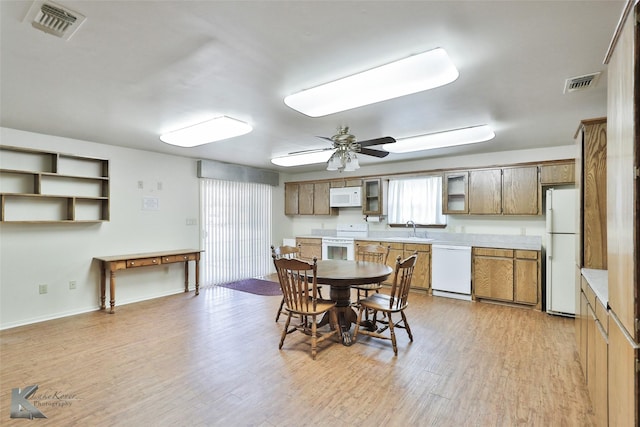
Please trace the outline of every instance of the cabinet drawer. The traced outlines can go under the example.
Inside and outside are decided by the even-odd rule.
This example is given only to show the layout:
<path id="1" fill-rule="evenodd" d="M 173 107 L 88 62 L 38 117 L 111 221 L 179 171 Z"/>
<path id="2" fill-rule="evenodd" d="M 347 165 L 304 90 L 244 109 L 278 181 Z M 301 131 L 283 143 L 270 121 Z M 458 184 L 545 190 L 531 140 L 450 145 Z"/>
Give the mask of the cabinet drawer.
<path id="1" fill-rule="evenodd" d="M 588 284 L 587 284 L 585 292 L 588 302 L 591 307 L 591 308 L 595 310 L 596 304 L 596 297 L 594 292 Z"/>
<path id="2" fill-rule="evenodd" d="M 319 238 L 296 238 L 296 245 L 316 245 L 320 246 L 322 240 Z"/>
<path id="3" fill-rule="evenodd" d="M 595 310 L 596 317 L 602 326 L 604 330 L 604 332 L 608 334 L 608 320 L 609 316 L 607 311 L 606 309 L 600 300 L 596 299 Z"/>
<path id="4" fill-rule="evenodd" d="M 163 256 L 161 259 L 163 264 L 191 261 L 196 259 L 196 258 L 195 254 L 183 254 L 185 255 L 181 255 Z"/>
<path id="5" fill-rule="evenodd" d="M 431 250 L 431 245 L 429 244 L 409 244 L 405 243 L 404 246 L 404 250 L 414 252 L 412 251 L 425 252 L 430 252 Z"/>
<path id="6" fill-rule="evenodd" d="M 139 259 L 127 260 L 127 268 L 142 267 L 142 266 L 157 265 L 161 263 L 160 259 L 159 257 L 155 257 L 153 258 L 145 258 Z"/>
<path id="7" fill-rule="evenodd" d="M 477 256 L 503 257 L 513 258 L 514 250 L 503 249 L 484 248 L 473 248 L 473 254 Z"/>
<path id="8" fill-rule="evenodd" d="M 522 250 L 516 250 L 515 253 L 516 258 L 521 259 L 528 259 L 537 260 L 538 258 L 538 252 L 536 251 Z"/>
<path id="9" fill-rule="evenodd" d="M 387 247 L 387 246 L 390 247 L 391 250 L 404 250 L 404 245 L 403 243 L 393 242 L 380 242 L 380 245 Z"/>

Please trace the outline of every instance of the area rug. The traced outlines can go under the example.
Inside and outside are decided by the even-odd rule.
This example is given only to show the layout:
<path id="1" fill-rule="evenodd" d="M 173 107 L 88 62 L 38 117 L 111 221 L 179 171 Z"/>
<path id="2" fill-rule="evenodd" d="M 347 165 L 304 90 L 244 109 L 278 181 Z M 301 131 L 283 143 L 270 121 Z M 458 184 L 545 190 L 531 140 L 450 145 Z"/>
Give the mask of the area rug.
<path id="1" fill-rule="evenodd" d="M 282 295 L 279 283 L 260 279 L 249 278 L 247 279 L 219 285 L 218 286 L 249 293 L 266 296 L 271 296 Z"/>

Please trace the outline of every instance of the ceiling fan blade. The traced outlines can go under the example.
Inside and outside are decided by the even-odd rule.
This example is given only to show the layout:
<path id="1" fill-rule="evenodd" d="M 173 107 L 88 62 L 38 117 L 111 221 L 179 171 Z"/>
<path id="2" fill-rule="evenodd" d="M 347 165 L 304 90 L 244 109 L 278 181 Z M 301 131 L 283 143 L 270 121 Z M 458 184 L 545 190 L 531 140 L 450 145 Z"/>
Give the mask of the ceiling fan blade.
<path id="1" fill-rule="evenodd" d="M 288 155 L 293 155 L 307 153 L 320 152 L 330 150 L 335 150 L 335 148 L 331 147 L 327 147 L 325 148 L 310 149 L 304 150 L 296 151 L 288 153 Z"/>
<path id="2" fill-rule="evenodd" d="M 320 136 L 315 136 L 318 138 L 330 141 L 332 143 L 334 142 L 330 137 Z"/>
<path id="3" fill-rule="evenodd" d="M 365 148 L 361 147 L 360 152 L 362 154 L 368 155 L 380 158 L 382 158 L 386 157 L 389 153 L 390 152 L 380 150 Z"/>
<path id="4" fill-rule="evenodd" d="M 397 141 L 392 137 L 386 136 L 388 137 L 384 137 L 357 142 L 359 143 L 361 147 L 365 147 L 369 146 L 376 145 L 391 143 L 395 143 Z"/>

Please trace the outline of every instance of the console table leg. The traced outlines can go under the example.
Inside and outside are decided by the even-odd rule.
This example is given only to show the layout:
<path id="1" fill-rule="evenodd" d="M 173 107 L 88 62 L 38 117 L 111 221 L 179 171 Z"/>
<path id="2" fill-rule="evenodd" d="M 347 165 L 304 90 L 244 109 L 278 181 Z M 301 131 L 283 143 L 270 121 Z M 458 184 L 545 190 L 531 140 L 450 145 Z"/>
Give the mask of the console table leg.
<path id="1" fill-rule="evenodd" d="M 188 287 L 189 267 L 189 263 L 190 262 L 186 261 L 184 263 L 184 273 L 185 279 L 184 283 L 185 285 L 184 292 L 188 292 Z"/>
<path id="2" fill-rule="evenodd" d="M 110 275 L 110 314 L 114 314 L 115 300 L 115 271 L 111 270 Z"/>
<path id="3" fill-rule="evenodd" d="M 199 252 L 195 261 L 195 294 L 196 296 L 199 295 L 199 254 L 200 256 Z"/>
<path id="4" fill-rule="evenodd" d="M 101 273 L 100 282 L 100 309 L 102 310 L 106 308 L 106 273 L 107 275 L 105 266 L 103 266 L 102 265 L 100 275 Z"/>

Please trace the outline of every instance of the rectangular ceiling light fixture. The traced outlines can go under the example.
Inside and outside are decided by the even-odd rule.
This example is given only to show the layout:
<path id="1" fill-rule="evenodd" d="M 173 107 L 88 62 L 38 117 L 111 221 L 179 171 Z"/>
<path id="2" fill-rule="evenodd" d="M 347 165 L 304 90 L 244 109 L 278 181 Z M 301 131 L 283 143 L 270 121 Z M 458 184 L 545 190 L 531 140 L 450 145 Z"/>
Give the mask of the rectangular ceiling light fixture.
<path id="1" fill-rule="evenodd" d="M 226 116 L 221 116 L 204 122 L 160 135 L 160 140 L 166 143 L 183 147 L 192 147 L 226 139 L 242 135 L 252 131 L 252 127 L 248 124 L 242 121 Z"/>
<path id="2" fill-rule="evenodd" d="M 312 152 L 290 155 L 278 157 L 271 159 L 271 162 L 276 165 L 286 167 L 297 166 L 320 163 L 326 163 L 334 152 L 336 150 L 324 150 Z"/>
<path id="3" fill-rule="evenodd" d="M 286 105 L 310 117 L 318 117 L 419 92 L 448 84 L 457 79 L 459 73 L 444 49 L 438 48 L 418 54 L 306 90 L 285 97 L 284 101 Z"/>
<path id="4" fill-rule="evenodd" d="M 396 143 L 382 145 L 383 149 L 392 153 L 402 153 L 440 148 L 483 142 L 493 139 L 495 134 L 489 125 L 480 125 L 470 127 L 428 134 L 413 137 L 397 139 Z"/>

